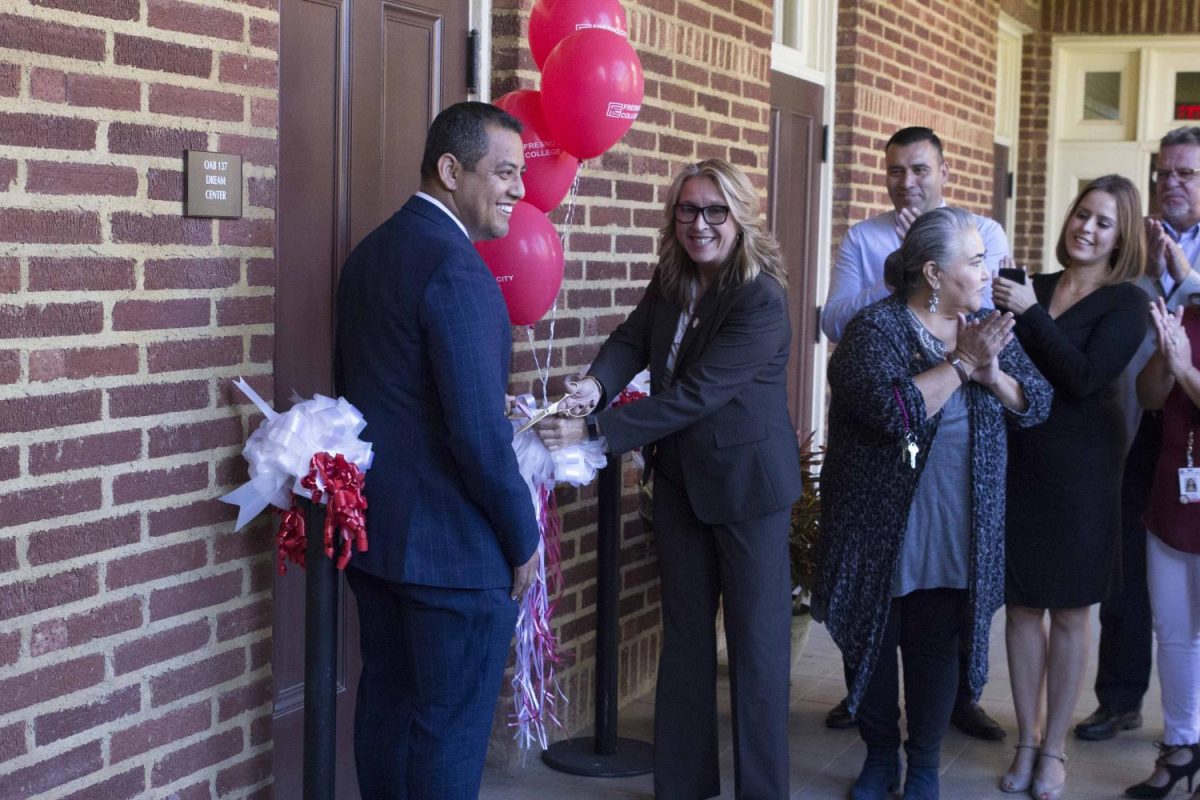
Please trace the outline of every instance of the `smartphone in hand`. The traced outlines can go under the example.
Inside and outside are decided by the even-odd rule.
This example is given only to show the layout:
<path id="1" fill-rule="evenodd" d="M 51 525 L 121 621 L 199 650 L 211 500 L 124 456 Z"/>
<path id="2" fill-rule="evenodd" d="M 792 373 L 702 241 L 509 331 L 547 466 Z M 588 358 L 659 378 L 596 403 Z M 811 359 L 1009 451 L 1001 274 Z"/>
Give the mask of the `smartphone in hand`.
<path id="1" fill-rule="evenodd" d="M 1012 267 L 1001 267 L 998 271 L 998 276 L 1017 283 L 1024 284 L 1026 281 L 1026 273 L 1023 269 Z"/>

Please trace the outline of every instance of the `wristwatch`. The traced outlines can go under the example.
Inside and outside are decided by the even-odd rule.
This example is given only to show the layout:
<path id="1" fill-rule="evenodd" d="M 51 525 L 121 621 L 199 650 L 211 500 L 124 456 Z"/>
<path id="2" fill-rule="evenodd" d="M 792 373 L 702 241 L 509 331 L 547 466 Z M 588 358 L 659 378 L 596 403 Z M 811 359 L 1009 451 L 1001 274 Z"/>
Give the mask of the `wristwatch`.
<path id="1" fill-rule="evenodd" d="M 946 354 L 945 359 L 954 369 L 958 375 L 962 385 L 966 385 L 970 379 L 968 374 L 962 363 L 960 358 L 953 350 Z"/>
<path id="2" fill-rule="evenodd" d="M 588 438 L 591 441 L 597 441 L 600 437 L 600 432 L 599 425 L 596 414 L 588 414 L 585 418 L 585 422 Z"/>

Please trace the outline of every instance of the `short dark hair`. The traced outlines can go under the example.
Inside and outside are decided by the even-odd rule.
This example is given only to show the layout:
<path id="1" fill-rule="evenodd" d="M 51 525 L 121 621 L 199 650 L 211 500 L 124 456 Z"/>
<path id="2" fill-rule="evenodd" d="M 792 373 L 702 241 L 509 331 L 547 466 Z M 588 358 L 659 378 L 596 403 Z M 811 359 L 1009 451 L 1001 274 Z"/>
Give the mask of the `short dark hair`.
<path id="1" fill-rule="evenodd" d="M 912 126 L 898 130 L 888 141 L 885 147 L 885 151 L 892 146 L 907 146 L 924 141 L 930 142 L 938 154 L 939 159 L 944 160 L 944 152 L 941 140 L 933 130 L 927 127 L 919 126 Z"/>
<path id="2" fill-rule="evenodd" d="M 434 120 L 427 134 L 421 167 L 421 179 L 433 178 L 437 172 L 437 163 L 441 156 L 448 153 L 452 155 L 468 170 L 472 170 L 488 150 L 488 127 L 498 127 L 520 134 L 523 129 L 522 122 L 496 106 L 481 102 L 467 101 L 453 104 L 442 110 Z"/>
<path id="3" fill-rule="evenodd" d="M 1191 145 L 1200 146 L 1200 126 L 1184 126 L 1170 131 L 1163 136 L 1160 142 L 1160 149 L 1164 147 L 1182 145 Z"/>

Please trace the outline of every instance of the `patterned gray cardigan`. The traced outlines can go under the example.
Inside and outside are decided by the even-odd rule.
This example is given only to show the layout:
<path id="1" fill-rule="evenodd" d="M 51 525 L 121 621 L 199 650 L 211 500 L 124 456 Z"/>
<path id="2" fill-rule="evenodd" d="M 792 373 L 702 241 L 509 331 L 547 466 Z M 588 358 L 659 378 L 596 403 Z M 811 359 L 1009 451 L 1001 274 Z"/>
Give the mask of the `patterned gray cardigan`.
<path id="1" fill-rule="evenodd" d="M 942 413 L 927 419 L 924 401 L 912 377 L 932 367 L 922 351 L 902 301 L 892 296 L 865 308 L 848 326 L 827 367 L 831 391 L 827 452 L 821 474 L 821 546 L 814 608 L 824 620 L 854 677 L 849 696 L 851 709 L 856 711 L 877 659 L 890 605 L 893 580 L 911 503 Z M 1022 385 L 1028 405 L 1023 415 L 1006 410 L 991 392 L 972 382 L 965 387 L 970 426 L 972 511 L 968 591 L 970 613 L 966 633 L 971 638 L 969 683 L 976 699 L 986 681 L 989 621 L 1004 599 L 1004 547 L 1007 426 L 1026 427 L 1042 422 L 1049 413 L 1052 390 L 1015 339 L 1000 354 L 1001 369 Z M 900 398 L 919 447 L 915 470 L 903 459 L 906 424 Z"/>

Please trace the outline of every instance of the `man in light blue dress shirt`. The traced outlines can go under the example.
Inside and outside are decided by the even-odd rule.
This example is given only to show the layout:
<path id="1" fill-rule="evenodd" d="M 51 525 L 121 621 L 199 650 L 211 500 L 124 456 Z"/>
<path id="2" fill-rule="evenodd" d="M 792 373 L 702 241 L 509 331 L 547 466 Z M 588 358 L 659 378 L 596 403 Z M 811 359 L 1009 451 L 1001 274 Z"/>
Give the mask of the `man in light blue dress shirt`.
<path id="1" fill-rule="evenodd" d="M 838 250 L 833 267 L 829 292 L 822 314 L 821 325 L 826 336 L 835 343 L 839 341 L 847 324 L 862 308 L 892 293 L 883 280 L 884 262 L 888 255 L 900 247 L 903 234 L 915 218 L 926 211 L 945 205 L 943 191 L 949 179 L 949 169 L 944 160 L 942 142 L 930 128 L 909 127 L 900 130 L 890 138 L 885 148 L 887 191 L 895 210 L 864 220 L 851 227 Z M 985 247 L 985 259 L 994 276 L 1001 259 L 1011 251 L 1001 226 L 987 217 L 973 215 Z M 990 285 L 985 291 L 984 306 L 991 306 Z"/>
<path id="2" fill-rule="evenodd" d="M 886 185 L 894 210 L 861 221 L 850 228 L 840 246 L 833 267 L 829 292 L 821 317 L 821 329 L 833 343 L 839 342 L 848 323 L 861 309 L 892 294 L 883 277 L 885 259 L 898 248 L 910 225 L 920 214 L 944 205 L 943 191 L 949 179 L 949 168 L 945 162 L 942 142 L 932 129 L 918 126 L 901 129 L 890 138 L 885 147 Z M 960 688 L 951 721 L 964 733 L 985 740 L 1001 740 L 1006 733 L 971 697 L 960 679 Z M 1011 252 L 1001 225 L 986 217 L 972 215 L 985 247 L 985 260 L 995 276 L 1001 260 Z M 826 725 L 836 729 L 855 725 L 844 700 L 827 714 Z M 990 284 L 985 289 L 983 305 L 990 308 L 992 302 Z"/>

